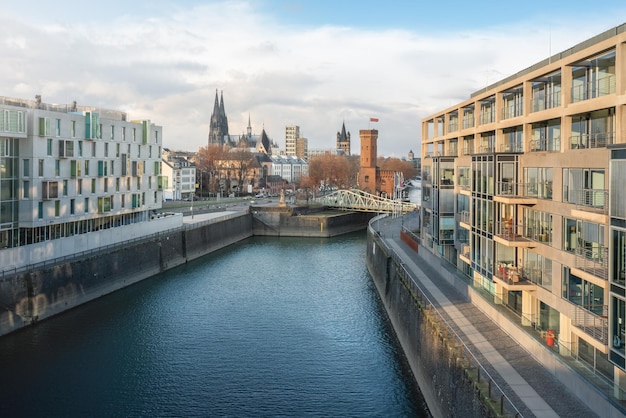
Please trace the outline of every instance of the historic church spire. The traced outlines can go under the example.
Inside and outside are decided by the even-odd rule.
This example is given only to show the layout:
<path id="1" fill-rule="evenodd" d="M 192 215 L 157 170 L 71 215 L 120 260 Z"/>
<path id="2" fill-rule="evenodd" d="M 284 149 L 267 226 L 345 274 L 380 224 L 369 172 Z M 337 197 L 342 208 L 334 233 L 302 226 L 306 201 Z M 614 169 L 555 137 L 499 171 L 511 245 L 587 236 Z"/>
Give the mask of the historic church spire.
<path id="1" fill-rule="evenodd" d="M 222 145 L 230 143 L 230 138 L 228 130 L 228 122 L 224 107 L 223 94 L 222 91 L 218 97 L 218 92 L 216 88 L 215 102 L 212 115 L 211 115 L 208 141 L 209 145 L 215 144 Z"/>
<path id="2" fill-rule="evenodd" d="M 346 155 L 350 156 L 350 136 L 351 138 L 350 131 L 346 133 L 345 124 L 345 120 L 342 124 L 341 132 L 338 132 L 336 138 L 336 149 L 339 151 L 343 151 Z"/>

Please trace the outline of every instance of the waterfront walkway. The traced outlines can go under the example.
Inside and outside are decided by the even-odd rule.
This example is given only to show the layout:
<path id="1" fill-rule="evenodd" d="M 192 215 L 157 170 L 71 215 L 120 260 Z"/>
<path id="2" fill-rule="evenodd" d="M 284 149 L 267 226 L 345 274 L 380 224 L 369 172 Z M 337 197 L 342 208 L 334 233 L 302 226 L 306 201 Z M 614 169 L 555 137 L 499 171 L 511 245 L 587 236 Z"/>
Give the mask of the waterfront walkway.
<path id="1" fill-rule="evenodd" d="M 462 337 L 465 344 L 524 417 L 592 417 L 598 415 L 572 393 L 494 322 L 464 297 L 441 276 L 442 265 L 428 265 L 419 255 L 400 239 L 400 231 L 403 223 L 415 221 L 405 215 L 404 221 L 400 218 L 389 217 L 374 222 L 372 226 L 378 231 L 386 244 L 395 251 L 405 264 L 406 268 L 418 279 L 421 288 L 458 335 Z"/>

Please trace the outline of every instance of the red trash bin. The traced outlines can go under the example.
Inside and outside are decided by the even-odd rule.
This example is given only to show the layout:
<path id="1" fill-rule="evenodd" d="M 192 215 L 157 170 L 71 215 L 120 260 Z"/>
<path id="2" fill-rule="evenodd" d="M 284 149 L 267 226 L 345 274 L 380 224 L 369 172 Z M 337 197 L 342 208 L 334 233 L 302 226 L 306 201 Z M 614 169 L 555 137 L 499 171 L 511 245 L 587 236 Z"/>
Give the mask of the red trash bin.
<path id="1" fill-rule="evenodd" d="M 554 330 L 548 330 L 546 336 L 546 344 L 550 347 L 554 346 L 555 333 Z"/>

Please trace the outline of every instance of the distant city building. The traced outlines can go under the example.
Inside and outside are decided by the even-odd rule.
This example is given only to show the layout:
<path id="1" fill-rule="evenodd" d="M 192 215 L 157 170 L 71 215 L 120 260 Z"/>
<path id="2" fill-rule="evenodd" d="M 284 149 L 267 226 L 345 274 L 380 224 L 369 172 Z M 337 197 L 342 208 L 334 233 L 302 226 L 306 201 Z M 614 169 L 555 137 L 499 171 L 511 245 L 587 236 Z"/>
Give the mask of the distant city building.
<path id="1" fill-rule="evenodd" d="M 272 164 L 272 175 L 279 176 L 289 183 L 298 183 L 303 176 L 308 176 L 308 163 L 303 159 L 293 156 L 284 156 L 275 155 L 271 156 Z"/>
<path id="2" fill-rule="evenodd" d="M 29 264 L 56 257 L 97 247 L 97 242 L 88 233 L 126 226 L 150 220 L 151 212 L 161 207 L 163 186 L 166 180 L 162 175 L 161 154 L 162 128 L 153 124 L 148 120 L 130 121 L 125 112 L 82 106 L 45 104 L 39 96 L 34 100 L 0 97 L 0 196 L 0 266 L 15 266 L 17 262 Z M 108 242 L 104 235 L 99 234 L 99 243 Z"/>
<path id="3" fill-rule="evenodd" d="M 342 123 L 342 131 L 337 133 L 336 146 L 337 150 L 342 151 L 344 155 L 350 156 L 351 152 L 350 148 L 351 146 L 350 141 L 351 135 L 349 131 L 346 134 L 345 123 L 346 122 Z"/>
<path id="4" fill-rule="evenodd" d="M 191 199 L 195 193 L 196 175 L 196 167 L 189 159 L 192 155 L 186 152 L 176 153 L 164 147 L 162 155 L 162 175 L 168 178 L 167 185 L 163 190 L 163 200 L 178 200 Z"/>
<path id="5" fill-rule="evenodd" d="M 217 89 L 216 91 L 214 106 L 213 112 L 211 116 L 210 122 L 208 142 L 209 145 L 231 145 L 231 140 L 228 128 L 228 120 L 225 111 L 223 97 L 223 91 L 220 95 L 220 99 L 218 99 Z"/>
<path id="6" fill-rule="evenodd" d="M 296 141 L 300 136 L 300 127 L 295 125 L 288 125 L 285 129 L 285 149 L 286 155 L 291 156 L 296 156 Z"/>
<path id="7" fill-rule="evenodd" d="M 344 155 L 344 151 L 331 148 L 327 148 L 329 149 L 309 149 L 308 152 L 308 158 L 310 158 L 323 155 Z"/>
<path id="8" fill-rule="evenodd" d="M 307 138 L 297 138 L 296 141 L 296 156 L 299 158 L 306 160 L 308 159 L 308 142 Z"/>

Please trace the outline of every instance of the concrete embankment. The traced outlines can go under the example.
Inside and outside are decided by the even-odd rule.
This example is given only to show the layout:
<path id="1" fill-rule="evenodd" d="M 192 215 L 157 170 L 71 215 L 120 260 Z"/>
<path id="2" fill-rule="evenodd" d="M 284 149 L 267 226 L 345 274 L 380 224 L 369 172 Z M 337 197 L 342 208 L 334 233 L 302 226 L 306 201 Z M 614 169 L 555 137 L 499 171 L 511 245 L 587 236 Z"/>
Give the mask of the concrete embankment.
<path id="1" fill-rule="evenodd" d="M 298 206 L 294 207 L 250 207 L 253 218 L 253 235 L 266 236 L 318 237 L 330 237 L 365 229 L 369 221 L 375 214 L 363 212 L 348 212 L 333 210 L 326 210 L 322 208 L 312 208 L 308 206 Z"/>
<path id="2" fill-rule="evenodd" d="M 431 412 L 436 417 L 486 417 L 499 416 L 497 409 L 483 395 L 475 377 L 464 365 L 456 344 L 417 289 L 411 282 L 399 259 L 393 257 L 392 253 L 372 227 L 368 229 L 367 266 L 384 305 L 391 323 Z"/>
<path id="3" fill-rule="evenodd" d="M 252 219 L 249 213 L 240 212 L 204 221 L 197 217 L 194 223 L 186 222 L 183 227 L 152 235 L 144 240 L 135 240 L 130 243 L 124 243 L 73 261 L 57 264 L 53 266 L 4 277 L 0 282 L 0 335 L 6 334 L 142 280 L 239 241 L 252 235 Z"/>

